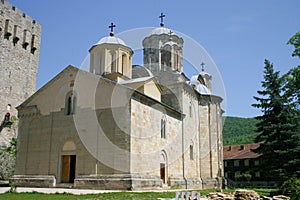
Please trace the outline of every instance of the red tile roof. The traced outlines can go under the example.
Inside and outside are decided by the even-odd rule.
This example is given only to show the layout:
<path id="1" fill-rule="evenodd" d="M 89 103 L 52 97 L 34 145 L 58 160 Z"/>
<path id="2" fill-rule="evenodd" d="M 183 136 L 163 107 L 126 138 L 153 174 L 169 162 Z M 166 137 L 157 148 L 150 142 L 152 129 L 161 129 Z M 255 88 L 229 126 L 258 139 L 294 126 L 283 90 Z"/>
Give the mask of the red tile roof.
<path id="1" fill-rule="evenodd" d="M 238 145 L 224 146 L 223 148 L 223 152 L 224 160 L 228 160 L 243 159 L 247 159 L 256 158 L 260 156 L 260 154 L 255 153 L 251 150 L 258 148 L 259 147 L 261 143 L 255 143 L 251 144 L 246 144 Z"/>

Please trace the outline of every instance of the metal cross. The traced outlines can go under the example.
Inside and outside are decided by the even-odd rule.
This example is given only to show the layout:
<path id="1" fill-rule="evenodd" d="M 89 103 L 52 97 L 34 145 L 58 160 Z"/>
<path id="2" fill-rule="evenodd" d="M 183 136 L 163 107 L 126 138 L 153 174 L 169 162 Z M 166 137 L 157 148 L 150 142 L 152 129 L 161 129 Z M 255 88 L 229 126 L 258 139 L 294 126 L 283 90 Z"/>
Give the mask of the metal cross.
<path id="1" fill-rule="evenodd" d="M 169 32 L 170 37 L 172 35 L 173 31 L 171 29 Z"/>
<path id="2" fill-rule="evenodd" d="M 116 26 L 116 24 L 115 26 L 112 22 L 110 26 L 107 26 L 111 29 L 110 36 L 114 36 L 114 34 L 113 30 Z"/>
<path id="3" fill-rule="evenodd" d="M 164 25 L 163 19 L 165 16 L 162 12 L 161 15 L 159 17 L 161 20 L 160 26 L 163 27 Z"/>
<path id="4" fill-rule="evenodd" d="M 203 61 L 201 64 L 202 68 L 202 72 L 204 72 L 204 68 L 205 64 Z"/>

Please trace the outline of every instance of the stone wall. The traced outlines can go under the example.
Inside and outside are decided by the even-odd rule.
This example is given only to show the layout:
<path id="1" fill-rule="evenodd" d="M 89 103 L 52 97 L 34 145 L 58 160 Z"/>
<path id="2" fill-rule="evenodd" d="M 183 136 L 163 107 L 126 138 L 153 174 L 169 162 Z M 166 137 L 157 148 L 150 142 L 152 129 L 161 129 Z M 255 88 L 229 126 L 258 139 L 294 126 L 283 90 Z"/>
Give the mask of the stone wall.
<path id="1" fill-rule="evenodd" d="M 2 0 L 0 3 L 0 72 L 1 76 L 0 81 L 0 121 L 2 121 L 6 112 L 10 112 L 11 116 L 17 116 L 17 112 L 15 108 L 36 91 L 36 80 L 38 69 L 38 65 L 40 49 L 41 25 L 30 17 L 12 5 L 6 0 Z M 9 132 L 6 127 L 1 133 L 0 140 L 0 145 L 8 142 L 10 137 L 14 136 L 11 131 Z M 7 105 L 11 105 L 9 110 Z"/>

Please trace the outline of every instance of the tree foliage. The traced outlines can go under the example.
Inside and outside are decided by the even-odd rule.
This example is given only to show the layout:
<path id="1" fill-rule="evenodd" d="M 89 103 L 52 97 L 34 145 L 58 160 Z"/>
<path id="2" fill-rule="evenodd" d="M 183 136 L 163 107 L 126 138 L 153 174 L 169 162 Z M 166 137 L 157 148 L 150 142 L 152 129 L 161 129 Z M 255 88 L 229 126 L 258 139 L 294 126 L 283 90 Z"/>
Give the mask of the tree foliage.
<path id="1" fill-rule="evenodd" d="M 292 56 L 300 57 L 300 31 L 298 31 L 293 37 L 292 36 L 288 42 L 288 44 L 295 46 L 293 47 L 295 48 L 293 54 L 292 52 Z"/>
<path id="2" fill-rule="evenodd" d="M 247 144 L 254 143 L 254 140 L 257 135 L 256 131 L 255 133 L 256 127 L 257 122 L 258 124 L 258 120 L 254 118 L 245 118 L 237 117 L 225 116 L 227 117 L 223 117 L 223 125 L 224 123 L 223 130 L 223 145 L 228 145 Z"/>
<path id="3" fill-rule="evenodd" d="M 252 105 L 261 110 L 262 115 L 255 118 L 259 120 L 257 124 L 257 129 L 258 135 L 255 139 L 255 142 L 264 142 L 255 152 L 262 154 L 263 166 L 264 172 L 270 176 L 279 180 L 283 181 L 290 177 L 300 177 L 300 131 L 299 92 L 299 70 L 299 66 L 291 69 L 287 74 L 280 76 L 279 71 L 275 71 L 273 65 L 267 60 L 265 60 L 264 75 L 264 80 L 261 82 L 263 90 L 256 91 L 259 96 L 253 98 L 258 102 Z M 299 31 L 288 43 L 295 45 L 295 51 L 293 52 L 293 56 L 299 56 Z"/>

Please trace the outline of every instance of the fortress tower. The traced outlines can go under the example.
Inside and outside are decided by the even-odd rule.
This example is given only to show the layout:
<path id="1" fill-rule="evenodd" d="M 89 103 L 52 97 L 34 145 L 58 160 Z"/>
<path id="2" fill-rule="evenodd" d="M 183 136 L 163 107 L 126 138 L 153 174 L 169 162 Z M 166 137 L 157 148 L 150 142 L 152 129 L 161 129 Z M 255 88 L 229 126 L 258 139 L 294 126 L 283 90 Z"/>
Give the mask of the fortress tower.
<path id="1" fill-rule="evenodd" d="M 9 141 L 11 137 L 15 136 L 16 131 L 9 129 L 10 124 L 6 120 L 11 121 L 12 117 L 17 115 L 17 111 L 15 108 L 36 91 L 36 80 L 38 69 L 38 65 L 40 49 L 41 25 L 30 17 L 15 7 L 5 0 L 1 0 L 0 3 L 0 72 L 1 76 L 0 81 L 0 123 L 1 127 L 0 138 L 0 145 L 1 145 Z"/>

